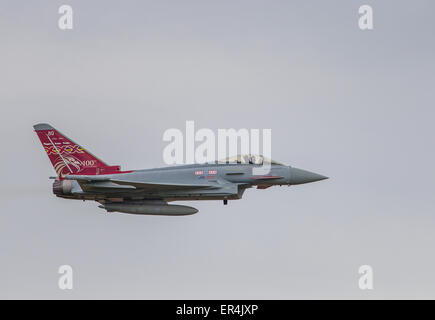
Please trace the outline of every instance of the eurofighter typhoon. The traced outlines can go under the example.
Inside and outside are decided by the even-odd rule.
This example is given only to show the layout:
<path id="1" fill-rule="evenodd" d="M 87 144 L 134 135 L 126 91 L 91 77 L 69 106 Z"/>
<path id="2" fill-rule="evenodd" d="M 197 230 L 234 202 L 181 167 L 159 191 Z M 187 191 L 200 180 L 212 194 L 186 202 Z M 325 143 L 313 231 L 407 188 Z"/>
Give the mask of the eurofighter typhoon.
<path id="1" fill-rule="evenodd" d="M 167 204 L 179 200 L 222 200 L 225 205 L 231 200 L 241 199 L 245 190 L 249 188 L 265 189 L 277 185 L 298 185 L 328 179 L 322 175 L 285 165 L 258 155 L 240 155 L 212 163 L 181 165 L 151 169 L 122 171 L 120 167 L 107 164 L 67 137 L 48 124 L 41 123 L 33 126 L 57 174 L 52 187 L 55 196 L 67 199 L 92 200 L 100 203 L 99 207 L 109 212 L 117 212 L 133 214 L 178 216 L 197 213 L 198 209 L 188 206 Z M 268 174 L 255 174 L 255 169 L 263 166 L 266 162 L 269 166 Z"/>

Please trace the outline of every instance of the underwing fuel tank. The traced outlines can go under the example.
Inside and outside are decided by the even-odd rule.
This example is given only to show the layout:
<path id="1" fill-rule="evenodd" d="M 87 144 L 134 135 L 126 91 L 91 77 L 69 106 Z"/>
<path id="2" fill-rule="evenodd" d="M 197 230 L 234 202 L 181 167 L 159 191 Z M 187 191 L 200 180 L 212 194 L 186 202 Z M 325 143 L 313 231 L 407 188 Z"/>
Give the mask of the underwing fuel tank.
<path id="1" fill-rule="evenodd" d="M 146 204 L 112 203 L 107 203 L 98 207 L 102 208 L 110 212 L 118 212 L 132 214 L 155 215 L 179 216 L 184 215 L 191 215 L 197 213 L 198 211 L 197 209 L 189 206 L 178 205 L 158 204 Z"/>

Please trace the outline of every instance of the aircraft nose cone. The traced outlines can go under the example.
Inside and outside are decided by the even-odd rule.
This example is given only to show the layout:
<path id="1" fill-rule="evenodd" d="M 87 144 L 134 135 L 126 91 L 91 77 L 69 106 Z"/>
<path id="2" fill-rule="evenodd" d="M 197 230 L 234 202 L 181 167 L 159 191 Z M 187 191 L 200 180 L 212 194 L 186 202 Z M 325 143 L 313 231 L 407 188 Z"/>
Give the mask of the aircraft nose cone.
<path id="1" fill-rule="evenodd" d="M 292 167 L 290 167 L 290 184 L 293 185 L 301 184 L 319 181 L 321 180 L 328 179 L 328 177 L 312 172 Z"/>

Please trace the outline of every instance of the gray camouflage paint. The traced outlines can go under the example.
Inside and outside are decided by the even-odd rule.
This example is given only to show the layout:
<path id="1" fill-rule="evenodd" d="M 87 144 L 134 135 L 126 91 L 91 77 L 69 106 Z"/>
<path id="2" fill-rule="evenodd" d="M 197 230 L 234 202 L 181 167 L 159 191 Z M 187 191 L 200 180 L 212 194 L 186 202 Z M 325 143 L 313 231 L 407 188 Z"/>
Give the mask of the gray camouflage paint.
<path id="1" fill-rule="evenodd" d="M 66 175 L 66 180 L 54 182 L 54 189 L 57 196 L 72 199 L 95 200 L 105 204 L 120 202 L 130 205 L 143 205 L 144 201 L 151 200 L 162 200 L 166 202 L 178 200 L 230 200 L 241 199 L 245 190 L 256 186 L 261 189 L 277 185 L 294 185 L 313 182 L 327 179 L 327 177 L 311 172 L 279 164 L 272 164 L 268 175 L 253 175 L 253 168 L 261 166 L 252 164 L 226 163 L 215 162 L 214 164 L 203 164 L 185 165 L 162 168 L 139 170 L 126 173 L 96 176 L 92 175 Z M 122 208 L 118 206 L 115 211 L 123 212 Z M 60 190 L 56 189 L 59 183 L 63 186 Z M 153 211 L 149 214 L 160 214 Z M 172 214 L 177 212 L 171 210 Z M 146 209 L 143 213 L 147 213 Z"/>

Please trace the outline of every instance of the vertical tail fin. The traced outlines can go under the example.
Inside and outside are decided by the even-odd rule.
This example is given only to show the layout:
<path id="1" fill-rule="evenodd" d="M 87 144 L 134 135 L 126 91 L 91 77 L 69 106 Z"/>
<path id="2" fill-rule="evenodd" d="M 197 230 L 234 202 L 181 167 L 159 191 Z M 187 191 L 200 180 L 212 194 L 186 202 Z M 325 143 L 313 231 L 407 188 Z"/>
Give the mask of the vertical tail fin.
<path id="1" fill-rule="evenodd" d="M 116 173 L 120 171 L 120 166 L 110 166 L 64 135 L 48 124 L 41 123 L 33 126 L 59 178 L 63 178 L 66 174 L 86 174 L 88 175 L 106 173 Z"/>

